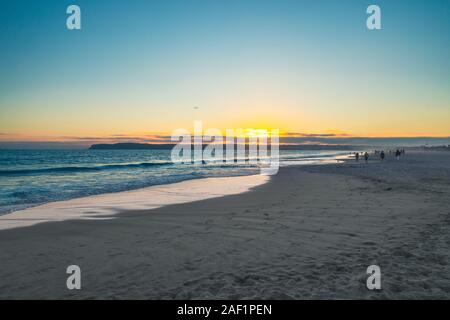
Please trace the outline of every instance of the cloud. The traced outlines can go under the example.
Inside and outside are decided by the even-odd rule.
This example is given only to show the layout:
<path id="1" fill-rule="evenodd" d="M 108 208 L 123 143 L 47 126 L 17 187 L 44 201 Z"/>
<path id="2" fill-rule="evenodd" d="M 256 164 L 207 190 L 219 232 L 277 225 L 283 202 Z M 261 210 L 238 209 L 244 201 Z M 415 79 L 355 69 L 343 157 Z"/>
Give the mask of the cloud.
<path id="1" fill-rule="evenodd" d="M 171 143 L 171 136 L 159 134 L 130 135 L 122 134 L 112 134 L 114 135 L 102 136 L 65 136 L 51 137 L 55 140 L 59 140 L 67 142 L 74 142 L 89 143 L 93 144 L 98 143 L 116 143 L 123 142 L 146 143 Z"/>
<path id="2" fill-rule="evenodd" d="M 286 133 L 285 133 L 281 136 L 288 137 L 333 137 L 348 137 L 351 136 L 345 133 L 312 133 L 292 132 L 288 132 Z"/>
<path id="3" fill-rule="evenodd" d="M 60 143 L 70 145 L 85 146 L 89 146 L 93 144 L 131 143 L 169 144 L 173 142 L 170 135 L 164 134 L 154 134 L 132 135 L 118 133 L 105 136 L 70 136 L 66 135 L 62 136 L 58 136 L 36 137 L 28 142 L 23 137 L 14 139 L 6 139 L 10 142 L 25 143 Z M 346 142 L 340 141 L 340 140 L 347 135 L 330 133 L 311 134 L 296 132 L 289 132 L 280 136 L 280 143 L 295 144 L 341 144 Z M 8 142 L 3 137 L 3 142 Z"/>

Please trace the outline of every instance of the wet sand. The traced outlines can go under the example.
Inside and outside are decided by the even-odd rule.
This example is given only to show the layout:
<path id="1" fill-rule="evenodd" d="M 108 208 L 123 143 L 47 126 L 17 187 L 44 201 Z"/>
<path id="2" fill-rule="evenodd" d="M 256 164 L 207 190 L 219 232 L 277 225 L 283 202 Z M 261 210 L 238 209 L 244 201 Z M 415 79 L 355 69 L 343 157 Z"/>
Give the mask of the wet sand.
<path id="1" fill-rule="evenodd" d="M 31 226 L 42 223 L 79 219 L 90 220 L 115 219 L 120 212 L 133 210 L 140 211 L 153 209 L 172 204 L 178 204 L 242 193 L 252 188 L 265 183 L 270 179 L 268 175 L 253 175 L 252 176 L 220 177 L 188 180 L 172 184 L 158 185 L 128 191 L 96 195 L 63 201 L 53 202 L 17 211 L 0 216 L 0 230 Z"/>

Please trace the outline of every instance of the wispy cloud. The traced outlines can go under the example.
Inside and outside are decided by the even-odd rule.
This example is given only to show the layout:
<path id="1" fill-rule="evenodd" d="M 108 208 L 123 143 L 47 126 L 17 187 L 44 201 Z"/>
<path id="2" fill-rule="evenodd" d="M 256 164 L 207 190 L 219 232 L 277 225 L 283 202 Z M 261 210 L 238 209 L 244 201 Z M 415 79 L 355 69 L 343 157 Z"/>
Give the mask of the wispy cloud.
<path id="1" fill-rule="evenodd" d="M 65 141 L 91 142 L 130 142 L 151 143 L 163 143 L 170 142 L 171 137 L 166 135 L 150 134 L 138 135 L 113 134 L 115 135 L 103 136 L 66 136 L 56 137 Z"/>
<path id="2" fill-rule="evenodd" d="M 32 138 L 23 134 L 11 134 L 0 131 L 0 148 L 87 148 L 94 144 L 131 143 L 168 144 L 173 142 L 170 135 L 163 133 L 131 134 L 116 133 L 105 136 L 87 135 L 35 136 Z M 424 145 L 428 143 L 433 144 L 450 144 L 450 138 L 446 137 L 438 138 L 416 137 L 393 137 L 389 138 L 375 137 L 360 137 L 354 136 L 344 133 L 316 133 L 294 132 L 286 132 L 281 134 L 279 140 L 281 144 L 300 145 L 385 145 L 393 143 L 397 145 L 407 145 L 414 144 Z"/>
<path id="3" fill-rule="evenodd" d="M 281 135 L 284 137 L 350 137 L 350 135 L 345 133 L 312 133 L 294 132 L 287 132 Z"/>

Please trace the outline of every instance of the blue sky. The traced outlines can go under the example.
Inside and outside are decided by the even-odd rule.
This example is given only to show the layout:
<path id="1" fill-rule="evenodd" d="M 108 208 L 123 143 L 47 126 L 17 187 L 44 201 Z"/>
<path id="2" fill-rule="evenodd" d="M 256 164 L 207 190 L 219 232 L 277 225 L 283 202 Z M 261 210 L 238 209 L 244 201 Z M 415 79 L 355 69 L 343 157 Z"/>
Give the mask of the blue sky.
<path id="1" fill-rule="evenodd" d="M 193 120 L 203 120 L 208 127 L 277 127 L 287 131 L 312 133 L 337 132 L 361 136 L 389 136 L 450 135 L 450 36 L 450 1 L 393 1 L 325 0 L 311 1 L 269 0 L 99 1 L 29 1 L 2 1 L 0 39 L 0 132 L 12 139 L 46 139 L 50 137 L 91 135 L 99 137 L 116 134 L 134 135 L 152 132 L 171 132 L 174 128 L 190 126 Z M 369 31 L 366 27 L 366 9 L 369 4 L 378 4 L 382 11 L 382 31 Z M 82 11 L 82 31 L 66 30 L 66 9 L 69 4 L 78 4 Z"/>

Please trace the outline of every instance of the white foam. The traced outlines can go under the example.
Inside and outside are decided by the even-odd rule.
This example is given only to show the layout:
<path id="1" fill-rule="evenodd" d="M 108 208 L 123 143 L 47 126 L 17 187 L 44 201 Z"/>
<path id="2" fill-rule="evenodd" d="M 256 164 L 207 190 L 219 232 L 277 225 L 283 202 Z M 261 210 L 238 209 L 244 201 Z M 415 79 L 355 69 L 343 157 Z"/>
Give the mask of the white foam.
<path id="1" fill-rule="evenodd" d="M 210 178 L 190 180 L 172 184 L 155 186 L 136 190 L 85 197 L 64 201 L 54 202 L 0 216 L 0 230 L 29 226 L 45 222 L 75 219 L 111 219 L 114 214 L 126 210 L 148 210 L 171 204 L 177 204 L 242 193 L 268 181 L 270 177 L 263 175 L 216 178 Z"/>

